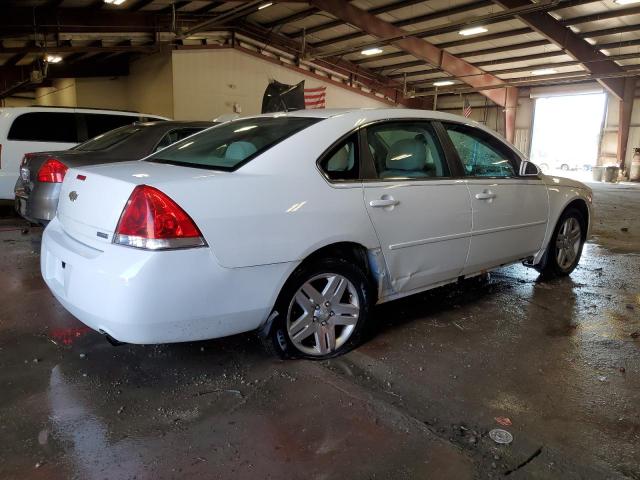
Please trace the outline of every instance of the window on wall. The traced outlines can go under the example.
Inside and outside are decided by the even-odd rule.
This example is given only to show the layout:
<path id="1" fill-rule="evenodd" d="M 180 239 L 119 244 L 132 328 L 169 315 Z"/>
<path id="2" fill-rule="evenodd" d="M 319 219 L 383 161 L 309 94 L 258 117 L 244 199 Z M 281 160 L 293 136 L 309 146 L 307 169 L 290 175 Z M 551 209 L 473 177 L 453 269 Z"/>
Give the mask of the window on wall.
<path id="1" fill-rule="evenodd" d="M 444 124 L 445 128 L 460 158 L 467 176 L 512 177 L 516 175 L 516 167 L 518 163 L 513 152 L 509 151 L 496 140 L 484 132 L 464 125 L 452 124 Z"/>
<path id="2" fill-rule="evenodd" d="M 391 122 L 371 126 L 367 128 L 367 140 L 369 149 L 373 158 L 376 170 L 379 178 L 420 178 L 447 177 L 450 173 L 443 153 L 431 124 L 427 122 Z"/>

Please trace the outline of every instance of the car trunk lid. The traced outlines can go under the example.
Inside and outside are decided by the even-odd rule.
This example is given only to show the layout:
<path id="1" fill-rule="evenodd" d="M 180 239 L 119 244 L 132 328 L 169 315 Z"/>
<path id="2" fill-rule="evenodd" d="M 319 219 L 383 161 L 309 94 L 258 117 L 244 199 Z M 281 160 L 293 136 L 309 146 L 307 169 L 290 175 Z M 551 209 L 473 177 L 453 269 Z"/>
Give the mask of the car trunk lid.
<path id="1" fill-rule="evenodd" d="M 62 185 L 58 207 L 57 216 L 65 232 L 74 239 L 98 249 L 102 249 L 112 241 L 119 220 L 125 206 L 134 188 L 144 184 L 156 187 L 160 190 L 168 183 L 184 181 L 197 176 L 202 176 L 202 171 L 184 167 L 140 161 L 118 163 L 69 169 Z"/>

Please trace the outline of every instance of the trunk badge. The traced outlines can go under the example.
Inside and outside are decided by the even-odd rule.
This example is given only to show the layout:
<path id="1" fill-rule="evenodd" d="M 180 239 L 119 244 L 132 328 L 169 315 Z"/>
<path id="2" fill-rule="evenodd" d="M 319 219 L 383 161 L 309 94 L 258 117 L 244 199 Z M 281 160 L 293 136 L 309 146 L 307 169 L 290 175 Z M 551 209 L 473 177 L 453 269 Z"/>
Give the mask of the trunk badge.
<path id="1" fill-rule="evenodd" d="M 76 191 L 71 191 L 69 194 L 69 199 L 73 202 L 77 199 L 79 195 L 78 194 Z"/>
<path id="2" fill-rule="evenodd" d="M 78 179 L 76 180 L 84 181 L 86 180 L 86 176 L 84 175 L 78 174 L 76 178 Z"/>

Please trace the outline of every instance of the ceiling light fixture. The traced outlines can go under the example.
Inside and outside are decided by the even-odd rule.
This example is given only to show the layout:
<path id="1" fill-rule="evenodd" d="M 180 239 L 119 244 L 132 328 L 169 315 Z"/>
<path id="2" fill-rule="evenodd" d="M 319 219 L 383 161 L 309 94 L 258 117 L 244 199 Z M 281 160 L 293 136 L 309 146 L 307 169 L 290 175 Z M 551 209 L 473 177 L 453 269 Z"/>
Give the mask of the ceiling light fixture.
<path id="1" fill-rule="evenodd" d="M 258 10 L 261 10 L 269 7 L 273 5 L 273 2 L 268 2 L 263 4 L 258 7 Z"/>
<path id="2" fill-rule="evenodd" d="M 127 0 L 104 0 L 104 3 L 116 5 L 120 5 L 124 3 Z"/>
<path id="3" fill-rule="evenodd" d="M 484 27 L 479 26 L 477 27 L 473 27 L 465 29 L 459 31 L 459 34 L 463 36 L 469 36 L 487 32 L 489 30 L 488 29 Z"/>
<path id="4" fill-rule="evenodd" d="M 640 0 L 614 0 L 615 2 L 616 3 L 620 5 L 626 5 L 640 2 Z"/>
<path id="5" fill-rule="evenodd" d="M 59 63 L 62 61 L 62 57 L 58 55 L 47 55 L 46 58 L 46 62 L 56 64 L 54 63 Z"/>
<path id="6" fill-rule="evenodd" d="M 544 75 L 548 75 L 557 73 L 557 70 L 556 70 L 552 68 L 543 68 L 541 69 L 535 70 L 531 72 L 532 75 L 537 76 Z"/>
<path id="7" fill-rule="evenodd" d="M 383 52 L 384 51 L 380 48 L 376 47 L 372 47 L 372 48 L 365 49 L 361 51 L 361 54 L 364 55 L 369 56 L 379 54 Z"/>
<path id="8" fill-rule="evenodd" d="M 454 83 L 453 81 L 449 80 L 445 80 L 441 81 L 437 81 L 432 84 L 437 87 L 453 85 Z"/>

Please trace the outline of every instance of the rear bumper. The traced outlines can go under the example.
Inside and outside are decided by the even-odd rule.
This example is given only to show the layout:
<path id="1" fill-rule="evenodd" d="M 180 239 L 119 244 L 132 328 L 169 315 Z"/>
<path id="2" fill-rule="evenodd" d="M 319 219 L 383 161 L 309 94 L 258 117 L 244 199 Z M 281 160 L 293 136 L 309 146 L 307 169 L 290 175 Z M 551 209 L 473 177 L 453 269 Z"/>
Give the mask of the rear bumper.
<path id="1" fill-rule="evenodd" d="M 61 187 L 61 183 L 52 183 L 48 184 L 42 183 L 35 183 L 31 191 L 27 191 L 24 187 L 23 181 L 19 178 L 14 188 L 15 198 L 15 206 L 16 212 L 24 218 L 34 223 L 40 223 L 45 225 L 55 217 L 58 201 L 60 195 Z"/>
<path id="2" fill-rule="evenodd" d="M 43 278 L 58 301 L 71 313 L 85 324 L 122 342 L 142 344 L 181 342 L 221 337 L 256 329 L 267 319 L 282 284 L 294 266 L 288 263 L 235 269 L 227 269 L 219 266 L 210 248 L 200 248 L 153 252 L 108 244 L 102 252 L 73 239 L 64 232 L 56 217 L 45 230 L 42 241 L 41 268 Z"/>

